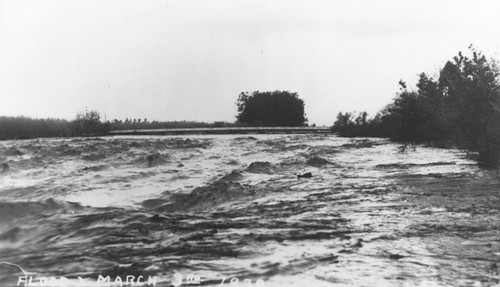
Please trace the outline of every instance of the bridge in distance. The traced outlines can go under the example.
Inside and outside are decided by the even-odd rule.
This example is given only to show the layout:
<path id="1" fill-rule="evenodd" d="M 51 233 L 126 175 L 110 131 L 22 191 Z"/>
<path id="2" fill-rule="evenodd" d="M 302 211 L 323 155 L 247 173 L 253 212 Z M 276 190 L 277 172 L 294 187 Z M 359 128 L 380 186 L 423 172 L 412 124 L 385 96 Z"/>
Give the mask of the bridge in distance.
<path id="1" fill-rule="evenodd" d="M 318 133 L 323 134 L 328 133 L 332 133 L 331 127 L 216 127 L 214 128 L 185 128 L 163 129 L 147 129 L 125 130 L 114 130 L 109 132 L 109 135 L 173 135 L 196 134 L 313 134 Z"/>

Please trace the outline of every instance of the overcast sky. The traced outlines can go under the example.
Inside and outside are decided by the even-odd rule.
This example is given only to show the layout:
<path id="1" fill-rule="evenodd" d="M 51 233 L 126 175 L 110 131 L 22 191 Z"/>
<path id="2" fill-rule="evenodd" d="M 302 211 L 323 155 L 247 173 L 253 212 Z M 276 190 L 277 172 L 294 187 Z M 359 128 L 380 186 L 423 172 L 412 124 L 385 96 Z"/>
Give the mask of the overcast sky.
<path id="1" fill-rule="evenodd" d="M 446 61 L 472 44 L 490 56 L 500 59 L 500 1 L 419 1 L 396 0 L 359 1 L 267 0 L 258 1 L 220 0 L 152 0 L 144 1 L 112 0 L 0 0 L 0 115 L 23 115 L 33 117 L 51 117 L 71 119 L 86 108 L 96 110 L 109 119 L 142 118 L 165 120 L 235 121 L 237 96 L 243 91 L 291 90 L 298 93 L 305 102 L 305 110 L 310 123 L 331 125 L 339 111 L 366 111 L 373 114 L 390 102 L 397 92 L 399 78 L 413 85 L 420 71 L 435 75 Z"/>

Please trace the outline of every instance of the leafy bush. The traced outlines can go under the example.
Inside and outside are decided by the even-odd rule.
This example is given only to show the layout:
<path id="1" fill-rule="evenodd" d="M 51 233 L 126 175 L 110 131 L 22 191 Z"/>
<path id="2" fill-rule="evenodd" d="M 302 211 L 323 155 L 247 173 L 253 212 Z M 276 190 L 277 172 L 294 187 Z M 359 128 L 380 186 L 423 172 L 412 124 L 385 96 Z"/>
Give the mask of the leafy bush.
<path id="1" fill-rule="evenodd" d="M 369 119 L 366 112 L 359 113 L 356 117 L 354 113 L 345 112 L 345 114 L 339 113 L 335 122 L 332 128 L 332 131 L 337 133 L 342 136 L 347 137 L 374 137 L 381 136 L 380 125 L 380 119 L 378 115 L 373 119 Z"/>

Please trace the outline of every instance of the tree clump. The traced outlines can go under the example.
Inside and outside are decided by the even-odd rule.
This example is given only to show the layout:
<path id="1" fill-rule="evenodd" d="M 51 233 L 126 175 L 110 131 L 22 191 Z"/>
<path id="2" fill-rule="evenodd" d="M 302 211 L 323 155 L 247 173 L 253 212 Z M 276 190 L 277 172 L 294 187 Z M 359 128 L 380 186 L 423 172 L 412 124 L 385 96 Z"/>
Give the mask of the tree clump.
<path id="1" fill-rule="evenodd" d="M 242 92 L 239 96 L 237 103 L 238 110 L 237 122 L 247 124 L 251 126 L 281 126 L 285 127 L 298 126 L 303 126 L 307 125 L 307 119 L 304 110 L 304 103 L 295 92 L 284 91 L 262 92 L 256 91 L 252 93 Z"/>
<path id="2" fill-rule="evenodd" d="M 83 114 L 79 113 L 74 121 L 72 121 L 72 132 L 77 136 L 93 136 L 106 135 L 110 130 L 110 124 L 101 122 L 99 113 L 95 111 L 87 111 Z"/>

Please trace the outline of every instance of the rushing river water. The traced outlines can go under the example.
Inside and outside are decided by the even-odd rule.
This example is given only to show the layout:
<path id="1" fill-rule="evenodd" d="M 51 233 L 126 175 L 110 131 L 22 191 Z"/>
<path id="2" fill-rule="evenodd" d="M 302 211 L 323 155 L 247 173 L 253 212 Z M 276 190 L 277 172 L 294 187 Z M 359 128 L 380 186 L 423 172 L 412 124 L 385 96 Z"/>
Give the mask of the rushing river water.
<path id="1" fill-rule="evenodd" d="M 257 135 L 249 136 L 222 135 L 218 136 L 150 137 L 111 137 L 91 139 L 47 139 L 0 142 L 0 282 L 0 286 L 23 284 L 21 268 L 31 276 L 33 287 L 45 284 L 42 278 L 65 276 L 70 281 L 58 285 L 81 286 L 108 286 L 96 281 L 99 275 L 111 277 L 111 286 L 120 286 L 116 278 L 155 278 L 157 286 L 191 285 L 218 286 L 499 286 L 500 232 L 500 185 L 495 171 L 479 169 L 463 152 L 422 147 L 401 154 L 397 145 L 382 139 L 349 139 L 326 135 Z"/>

